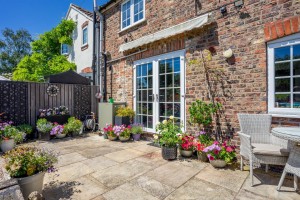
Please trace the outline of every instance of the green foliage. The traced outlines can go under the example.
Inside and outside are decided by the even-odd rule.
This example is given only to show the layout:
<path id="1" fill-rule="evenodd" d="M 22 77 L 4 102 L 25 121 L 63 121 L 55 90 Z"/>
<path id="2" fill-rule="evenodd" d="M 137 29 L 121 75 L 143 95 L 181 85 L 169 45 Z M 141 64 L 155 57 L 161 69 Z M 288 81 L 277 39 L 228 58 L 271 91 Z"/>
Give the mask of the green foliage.
<path id="1" fill-rule="evenodd" d="M 213 120 L 213 114 L 217 112 L 222 106 L 220 103 L 212 104 L 214 103 L 208 103 L 198 100 L 195 101 L 197 102 L 193 102 L 191 106 L 189 108 L 190 118 L 190 122 L 194 124 L 202 125 L 204 127 L 210 126 Z"/>
<path id="2" fill-rule="evenodd" d="M 53 164 L 57 162 L 57 155 L 50 151 L 39 149 L 35 147 L 23 146 L 14 149 L 8 152 L 4 155 L 4 157 L 6 161 L 6 165 L 5 167 L 11 177 L 15 178 L 31 176 L 32 175 L 49 170 L 51 170 L 53 166 Z"/>
<path id="3" fill-rule="evenodd" d="M 24 124 L 17 126 L 17 128 L 18 130 L 27 134 L 31 134 L 33 130 L 32 126 L 28 124 Z"/>
<path id="4" fill-rule="evenodd" d="M 116 116 L 123 117 L 128 117 L 133 118 L 135 115 L 135 113 L 131 108 L 127 107 L 119 107 L 117 111 L 116 112 Z"/>
<path id="5" fill-rule="evenodd" d="M 174 122 L 174 117 L 170 115 L 170 119 L 166 120 L 165 120 L 161 123 L 157 124 L 156 129 L 156 131 L 158 135 L 158 140 L 161 146 L 162 145 L 168 147 L 176 147 L 179 141 L 179 135 L 181 135 L 182 131 L 180 126 L 176 125 Z"/>
<path id="6" fill-rule="evenodd" d="M 1 130 L 1 140 L 10 139 L 15 139 L 13 140 L 17 143 L 21 143 L 23 140 L 23 136 L 22 132 L 20 132 L 17 128 L 10 125 L 6 125 L 8 126 L 5 126 L 3 130 Z"/>
<path id="7" fill-rule="evenodd" d="M 62 20 L 60 24 L 56 27 L 49 31 L 41 35 L 38 40 L 32 42 L 32 49 L 33 53 L 29 56 L 25 56 L 19 63 L 13 73 L 13 80 L 24 81 L 32 81 L 39 82 L 44 81 L 44 76 L 58 73 L 70 70 L 75 70 L 77 66 L 73 63 L 70 63 L 65 56 L 60 54 L 61 44 L 72 44 L 72 32 L 75 28 L 75 23 L 70 20 Z"/>
<path id="8" fill-rule="evenodd" d="M 37 122 L 36 125 L 37 123 L 37 128 L 39 132 L 44 133 L 48 133 L 52 130 L 53 126 L 53 124 L 52 123 L 47 121 L 46 119 L 42 118 L 40 120 L 39 118 Z"/>
<path id="9" fill-rule="evenodd" d="M 64 124 L 64 129 L 65 133 L 79 133 L 81 130 L 83 124 L 82 123 L 82 122 L 74 117 L 70 117 L 68 120 L 68 122 L 65 126 Z"/>
<path id="10" fill-rule="evenodd" d="M 22 29 L 14 31 L 12 29 L 6 28 L 2 31 L 2 35 L 3 39 L 0 39 L 0 73 L 12 73 L 13 71 L 17 66 L 17 65 L 23 57 L 30 54 L 31 53 L 31 49 L 30 42 L 32 42 L 32 38 L 30 34 L 27 30 Z"/>
<path id="11" fill-rule="evenodd" d="M 142 134 L 143 133 L 143 129 L 142 125 L 138 125 L 134 124 L 135 125 L 132 125 L 131 129 L 131 133 L 134 134 Z"/>
<path id="12" fill-rule="evenodd" d="M 125 128 L 124 131 L 121 132 L 119 136 L 119 137 L 128 138 L 130 137 L 131 129 L 129 128 Z"/>

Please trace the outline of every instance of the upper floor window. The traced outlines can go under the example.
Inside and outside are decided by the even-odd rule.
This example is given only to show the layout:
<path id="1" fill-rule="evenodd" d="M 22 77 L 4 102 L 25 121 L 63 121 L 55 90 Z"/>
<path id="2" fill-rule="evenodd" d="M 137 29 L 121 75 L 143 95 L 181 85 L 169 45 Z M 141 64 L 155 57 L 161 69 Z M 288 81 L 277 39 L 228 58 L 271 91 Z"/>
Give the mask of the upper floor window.
<path id="1" fill-rule="evenodd" d="M 69 54 L 69 46 L 66 44 L 62 44 L 61 47 L 61 54 L 65 55 Z"/>
<path id="2" fill-rule="evenodd" d="M 123 3 L 121 6 L 121 29 L 124 29 L 128 27 L 132 26 L 137 23 L 141 21 L 145 18 L 145 0 L 128 0 L 124 2 Z"/>
<path id="3" fill-rule="evenodd" d="M 268 80 L 269 86 L 268 84 L 269 90 L 268 94 L 269 100 L 268 106 L 269 108 L 269 112 L 273 113 L 284 114 L 300 114 L 300 34 L 296 34 L 270 43 L 268 45 L 268 71 L 269 75 Z"/>
<path id="4" fill-rule="evenodd" d="M 82 31 L 82 46 L 88 44 L 88 26 L 87 26 L 83 28 Z"/>

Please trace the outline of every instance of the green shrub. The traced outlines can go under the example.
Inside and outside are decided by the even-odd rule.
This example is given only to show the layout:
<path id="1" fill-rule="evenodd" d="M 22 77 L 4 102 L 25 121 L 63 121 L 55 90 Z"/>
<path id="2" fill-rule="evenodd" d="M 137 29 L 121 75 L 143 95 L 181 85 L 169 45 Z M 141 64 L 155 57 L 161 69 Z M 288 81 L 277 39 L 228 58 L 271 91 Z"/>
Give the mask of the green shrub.
<path id="1" fill-rule="evenodd" d="M 143 132 L 143 126 L 138 124 L 133 124 L 131 127 L 131 133 L 134 134 L 142 134 Z"/>
<path id="2" fill-rule="evenodd" d="M 3 130 L 1 132 L 1 140 L 15 139 L 13 140 L 17 143 L 21 143 L 23 140 L 23 136 L 22 132 L 20 132 L 17 128 L 10 125 L 6 125 L 8 126 L 5 126 Z"/>
<path id="3" fill-rule="evenodd" d="M 42 118 L 40 119 L 38 119 L 37 124 L 37 128 L 39 132 L 44 133 L 48 133 L 52 130 L 53 126 L 53 124 L 52 123 L 47 121 L 46 119 Z"/>
<path id="4" fill-rule="evenodd" d="M 116 116 L 123 117 L 128 117 L 133 118 L 135 115 L 135 113 L 131 108 L 127 107 L 119 107 L 116 112 Z"/>
<path id="5" fill-rule="evenodd" d="M 79 120 L 74 117 L 70 117 L 68 120 L 68 123 L 64 125 L 64 129 L 66 132 L 67 133 L 79 133 L 81 130 L 83 123 Z"/>
<path id="6" fill-rule="evenodd" d="M 17 129 L 21 131 L 22 132 L 26 133 L 27 134 L 31 134 L 33 130 L 32 126 L 27 124 L 23 124 L 18 126 L 17 125 Z"/>

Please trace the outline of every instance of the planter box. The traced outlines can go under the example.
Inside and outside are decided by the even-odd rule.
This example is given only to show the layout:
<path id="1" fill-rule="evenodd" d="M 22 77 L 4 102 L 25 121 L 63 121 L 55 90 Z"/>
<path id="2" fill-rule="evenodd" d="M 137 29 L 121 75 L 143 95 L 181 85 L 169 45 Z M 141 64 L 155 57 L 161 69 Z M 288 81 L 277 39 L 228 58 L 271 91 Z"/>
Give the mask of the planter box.
<path id="1" fill-rule="evenodd" d="M 51 138 L 50 133 L 46 133 L 38 132 L 39 138 L 39 140 L 49 141 Z"/>
<path id="2" fill-rule="evenodd" d="M 130 125 L 130 117 L 123 117 L 115 116 L 115 125 L 126 125 L 126 126 Z"/>

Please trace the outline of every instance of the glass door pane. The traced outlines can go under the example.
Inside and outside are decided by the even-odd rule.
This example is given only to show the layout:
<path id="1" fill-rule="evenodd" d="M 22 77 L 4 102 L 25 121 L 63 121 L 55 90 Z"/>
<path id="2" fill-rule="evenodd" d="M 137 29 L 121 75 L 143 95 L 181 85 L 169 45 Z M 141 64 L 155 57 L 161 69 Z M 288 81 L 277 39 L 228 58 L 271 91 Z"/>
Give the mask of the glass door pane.
<path id="1" fill-rule="evenodd" d="M 143 124 L 145 128 L 149 128 L 150 129 L 154 128 L 153 125 L 153 64 L 151 63 L 146 63 L 148 64 L 137 65 L 136 68 L 136 122 L 139 123 Z"/>
<path id="2" fill-rule="evenodd" d="M 158 70 L 159 82 L 158 86 L 159 98 L 159 122 L 169 118 L 172 114 L 174 116 L 175 120 L 178 124 L 180 123 L 181 113 L 181 101 L 180 92 L 181 88 L 180 79 L 180 73 L 181 69 L 180 62 L 180 57 L 164 60 L 160 60 L 158 64 Z"/>

